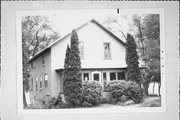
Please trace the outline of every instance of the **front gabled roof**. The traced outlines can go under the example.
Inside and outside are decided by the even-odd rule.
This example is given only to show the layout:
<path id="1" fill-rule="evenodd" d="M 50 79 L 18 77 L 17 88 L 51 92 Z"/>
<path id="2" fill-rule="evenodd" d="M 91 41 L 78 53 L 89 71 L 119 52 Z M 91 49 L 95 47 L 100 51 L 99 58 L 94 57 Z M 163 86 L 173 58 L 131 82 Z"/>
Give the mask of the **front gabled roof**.
<path id="1" fill-rule="evenodd" d="M 93 19 L 87 22 L 80 26 L 81 27 L 76 28 L 76 32 L 77 31 L 82 28 L 86 25 L 88 24 L 88 22 L 89 22 L 93 23 L 99 27 L 111 36 L 119 42 L 124 46 L 125 46 L 125 43 L 113 33 L 101 24 L 95 20 Z M 47 51 L 48 49 L 49 51 L 51 47 L 57 43 L 70 35 L 71 35 L 71 32 L 69 33 L 60 39 L 53 43 L 48 46 L 40 51 L 33 57 L 29 60 L 29 62 L 33 61 L 35 59 L 40 55 Z"/>

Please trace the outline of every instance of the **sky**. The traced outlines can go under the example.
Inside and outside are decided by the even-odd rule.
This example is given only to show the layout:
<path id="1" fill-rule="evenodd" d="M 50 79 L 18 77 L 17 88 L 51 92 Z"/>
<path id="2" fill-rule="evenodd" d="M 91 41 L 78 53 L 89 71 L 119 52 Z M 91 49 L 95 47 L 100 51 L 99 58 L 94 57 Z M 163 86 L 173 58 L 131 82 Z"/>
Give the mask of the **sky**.
<path id="1" fill-rule="evenodd" d="M 49 14 L 49 18 L 52 23 L 57 27 L 59 32 L 60 32 L 61 36 L 63 36 L 69 33 L 74 29 L 77 28 L 88 21 L 94 19 L 100 23 L 103 24 L 103 23 L 107 18 L 111 17 L 116 17 L 116 18 L 121 15 L 119 14 L 117 14 L 117 9 L 90 9 L 92 10 L 86 9 L 88 10 L 63 10 L 55 11 Z M 127 19 L 122 21 L 120 18 L 119 21 L 121 24 L 124 32 L 127 33 L 127 32 L 129 28 L 128 23 L 129 22 Z"/>

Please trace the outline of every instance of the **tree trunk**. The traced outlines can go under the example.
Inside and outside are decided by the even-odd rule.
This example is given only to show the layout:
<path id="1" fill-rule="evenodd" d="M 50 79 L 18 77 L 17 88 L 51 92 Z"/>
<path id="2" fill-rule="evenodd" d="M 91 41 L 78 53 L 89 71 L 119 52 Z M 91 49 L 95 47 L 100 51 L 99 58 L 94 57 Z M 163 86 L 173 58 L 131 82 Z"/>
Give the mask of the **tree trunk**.
<path id="1" fill-rule="evenodd" d="M 28 108 L 28 107 L 25 95 L 25 91 L 23 89 L 23 102 L 24 108 Z"/>
<path id="2" fill-rule="evenodd" d="M 153 96 L 154 94 L 154 90 L 155 86 L 155 82 L 154 80 L 153 89 Z"/>
<path id="3" fill-rule="evenodd" d="M 158 92 L 159 96 L 161 96 L 160 92 L 161 84 L 162 83 L 158 83 Z"/>
<path id="4" fill-rule="evenodd" d="M 148 90 L 149 86 L 149 82 L 145 82 L 144 85 L 144 92 L 145 96 L 148 96 L 149 95 Z"/>

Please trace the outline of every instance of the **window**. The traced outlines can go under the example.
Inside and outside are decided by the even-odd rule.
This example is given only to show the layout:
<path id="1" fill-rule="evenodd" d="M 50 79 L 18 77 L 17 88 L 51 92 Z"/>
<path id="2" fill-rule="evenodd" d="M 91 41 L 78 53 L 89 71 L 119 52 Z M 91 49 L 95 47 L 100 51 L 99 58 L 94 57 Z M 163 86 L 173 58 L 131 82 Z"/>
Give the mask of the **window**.
<path id="1" fill-rule="evenodd" d="M 42 76 L 40 76 L 40 89 L 42 89 L 42 83 L 43 79 L 42 81 Z"/>
<path id="2" fill-rule="evenodd" d="M 44 79 L 44 87 L 47 88 L 48 86 L 48 76 L 49 75 L 45 74 Z"/>
<path id="3" fill-rule="evenodd" d="M 98 72 L 97 75 L 95 72 L 93 75 L 94 81 L 99 81 L 100 80 Z"/>
<path id="4" fill-rule="evenodd" d="M 110 47 L 110 43 L 106 42 L 104 44 L 104 59 L 111 59 L 111 54 Z"/>
<path id="5" fill-rule="evenodd" d="M 107 80 L 107 76 L 106 73 L 103 73 L 103 80 Z"/>
<path id="6" fill-rule="evenodd" d="M 42 64 L 44 68 L 45 65 L 44 54 L 42 57 Z"/>
<path id="7" fill-rule="evenodd" d="M 119 72 L 117 73 L 118 75 L 118 80 L 125 80 L 125 73 L 123 72 Z"/>
<path id="8" fill-rule="evenodd" d="M 83 76 L 83 80 L 85 81 L 89 80 L 89 73 L 84 73 Z"/>
<path id="9" fill-rule="evenodd" d="M 103 83 L 104 87 L 102 88 L 105 88 L 107 84 L 107 74 L 105 73 L 103 73 L 103 80 L 104 82 Z"/>
<path id="10" fill-rule="evenodd" d="M 38 77 L 36 77 L 36 91 L 38 91 Z"/>
<path id="11" fill-rule="evenodd" d="M 81 59 L 84 59 L 84 43 L 85 42 L 81 41 L 79 43 L 79 48 L 80 54 L 79 54 Z"/>
<path id="12" fill-rule="evenodd" d="M 114 72 L 110 73 L 110 80 L 116 80 L 116 74 L 117 73 Z"/>

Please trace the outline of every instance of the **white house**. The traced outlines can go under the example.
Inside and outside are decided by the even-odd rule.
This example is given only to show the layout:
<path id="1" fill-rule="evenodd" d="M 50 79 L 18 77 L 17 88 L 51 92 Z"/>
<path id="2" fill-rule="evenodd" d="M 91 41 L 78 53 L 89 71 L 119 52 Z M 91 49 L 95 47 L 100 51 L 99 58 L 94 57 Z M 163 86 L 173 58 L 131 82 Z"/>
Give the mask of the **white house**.
<path id="1" fill-rule="evenodd" d="M 111 32 L 95 20 L 91 20 L 78 28 L 76 30 L 79 40 L 79 47 L 80 51 L 81 63 L 82 71 L 81 69 L 82 76 L 82 80 L 88 80 L 97 81 L 104 87 L 109 81 L 116 80 L 120 80 L 125 79 L 126 75 L 125 73 L 126 71 L 125 51 L 125 43 Z M 67 35 L 56 42 L 50 45 L 35 55 L 30 61 L 31 67 L 32 67 L 31 72 L 31 83 L 30 81 L 31 89 L 31 101 L 38 100 L 46 102 L 45 100 L 49 97 L 57 97 L 59 93 L 63 93 L 62 85 L 63 75 L 63 70 L 66 50 L 67 46 L 70 42 L 71 33 L 67 34 Z"/>

